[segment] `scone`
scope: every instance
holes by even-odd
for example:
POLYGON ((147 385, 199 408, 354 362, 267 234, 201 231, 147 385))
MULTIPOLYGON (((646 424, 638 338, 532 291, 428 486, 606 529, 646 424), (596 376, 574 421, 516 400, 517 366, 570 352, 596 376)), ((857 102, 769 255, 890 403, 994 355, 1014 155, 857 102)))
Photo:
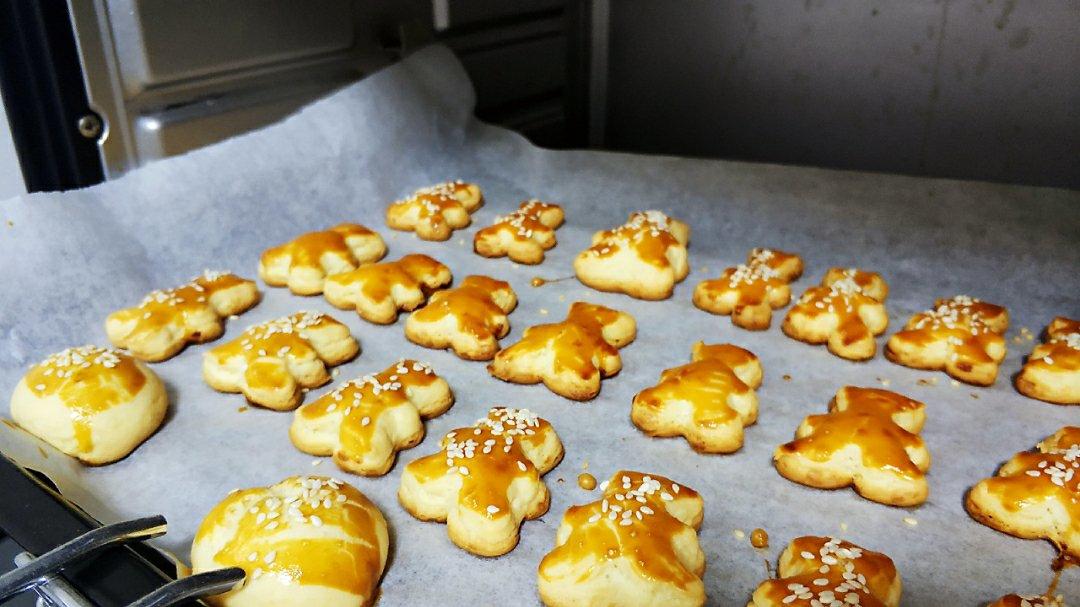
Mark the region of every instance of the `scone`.
POLYGON ((650 435, 660 437, 683 436, 695 450, 707 453, 730 453, 738 450, 743 444, 744 427, 756 422, 758 411, 758 401, 755 391, 761 384, 763 371, 757 356, 749 351, 731 344, 706 345, 699 341, 693 346, 691 363, 662 371, 659 384, 641 391, 634 397, 631 409, 631 418, 635 426, 650 435))
POLYGON ((324 295, 331 304, 341 309, 355 309, 361 317, 370 322, 381 324, 389 324, 396 321, 400 310, 412 311, 424 303, 429 294, 450 284, 452 275, 448 267, 427 255, 411 254, 394 261, 365 265, 351 271, 329 276, 324 284, 324 295))
POLYGON ((538 572, 539 592, 544 603, 550 607, 601 606, 634 607, 638 606, 693 607, 704 605, 706 597, 702 578, 705 568, 705 556, 699 545, 697 532, 703 517, 703 500, 697 492, 661 476, 621 470, 601 485, 603 497, 589 504, 568 508, 558 529, 555 548, 542 559, 538 572))
POLYGON ((423 439, 425 432, 422 420, 439 416, 451 407, 454 398, 449 385, 426 364, 412 360, 402 359, 378 374, 365 376, 348 381, 316 400, 300 407, 295 413, 290 432, 291 441, 300 451, 319 456, 333 456, 334 461, 341 469, 360 475, 373 476, 385 474, 393 464, 398 451, 413 447, 423 439))
POLYGON ((260 295, 255 283, 231 273, 206 270, 186 284, 176 288, 154 291, 147 295, 138 306, 120 310, 109 315, 105 324, 106 334, 115 347, 126 349, 139 359, 156 362, 171 358, 190 343, 203 343, 216 339, 222 335, 226 318, 246 311, 259 301, 260 295))
POLYGON ((499 349, 498 341, 510 331, 508 315, 517 305, 516 295, 509 283, 484 276, 472 275, 466 277, 458 287, 433 293, 427 305, 411 314, 405 323, 405 335, 411 341, 428 348, 441 349, 450 348, 460 357, 467 360, 490 360, 499 349))
POLYGON ((163 421, 168 405, 166 390, 159 377, 144 364, 121 352, 89 345, 68 349, 53 355, 31 368, 14 389, 10 404, 12 418, 18 425, 65 453, 87 464, 97 465, 110 463, 125 457, 156 431, 163 421))
POLYGON ((676 283, 681 282, 690 271, 686 254, 691 230, 686 224, 659 211, 651 210, 631 214, 627 223, 613 229, 595 233, 592 239, 592 246, 578 255, 574 262, 575 273, 582 283, 597 290, 624 293, 639 299, 660 300, 670 296, 676 283))
POLYGON ((563 448, 553 426, 526 409, 494 408, 471 427, 460 428, 448 433, 440 443, 441 451, 413 461, 404 468, 398 493, 399 501, 408 512, 420 520, 446 522, 450 540, 467 551, 480 556, 497 556, 511 551, 517 545, 521 523, 542 516, 549 509, 550 495, 541 477, 557 465, 563 455, 563 448))
POLYGON ((344 223, 323 231, 306 233, 285 244, 268 249, 260 256, 259 275, 269 286, 287 286, 294 293, 300 295, 321 294, 326 276, 353 270, 360 265, 377 261, 386 254, 386 246, 380 235, 362 225, 344 223))
POLYGON ((389 539, 386 522, 378 507, 354 487, 332 478, 308 476, 288 478, 270 487, 235 490, 209 512, 197 530, 191 550, 192 574, 230 567, 243 568, 247 576, 243 584, 234 590, 206 599, 210 604, 221 607, 363 607, 374 604, 387 560, 389 539))
POLYGON ((809 288, 788 312, 782 325, 783 332, 794 339, 812 344, 826 344, 831 353, 849 360, 868 360, 876 354, 875 336, 882 334, 887 328, 888 318, 884 303, 889 288, 879 274, 856 269, 831 268, 826 274, 820 286, 809 288))
POLYGON ((1015 382, 1018 390, 1029 397, 1059 404, 1080 404, 1080 321, 1057 316, 1047 327, 1045 335, 1046 341, 1036 347, 1028 358, 1015 382))
POLYGON ((632 316, 624 312, 585 302, 575 302, 570 308, 566 319, 560 323, 538 325, 526 329, 520 341, 498 352, 488 368, 493 376, 512 383, 534 384, 542 381, 550 390, 564 397, 576 400, 590 400, 599 393, 601 380, 620 372, 622 364, 619 349, 634 340, 636 333, 636 324, 632 316))
POLYGON ((1064 598, 1061 594, 1054 597, 1050 597, 1043 595, 1026 595, 1010 594, 1000 598, 986 607, 1065 607, 1064 598))
POLYGON ((359 353, 360 347, 345 325, 329 316, 316 312, 302 311, 292 315, 252 326, 231 342, 215 347, 204 355, 203 378, 213 389, 223 392, 241 393, 253 404, 276 410, 291 410, 300 403, 303 389, 321 386, 331 380, 327 368, 349 361, 359 353))
POLYGON ((805 418, 796 431, 796 440, 780 446, 774 451, 774 463, 779 473, 790 480, 813 487, 831 489, 852 486, 862 496, 873 501, 894 506, 914 506, 924 502, 928 494, 927 472, 930 466, 930 455, 919 434, 925 421, 925 404, 896 393, 884 390, 846 386, 838 391, 826 415, 812 415, 805 418))
POLYGON ((492 225, 478 231, 474 237, 474 251, 485 257, 500 257, 507 256, 513 261, 524 264, 540 264, 544 259, 544 253, 556 245, 555 230, 564 222, 564 211, 557 205, 533 199, 522 203, 519 209, 505 216, 497 217, 492 225))
POLYGON ((966 501, 966 509, 974 519, 994 529, 1020 538, 1049 540, 1064 554, 1074 559, 1080 559, 1080 426, 1066 426, 1038 444, 1037 450, 1017 453, 997 471, 997 476, 980 481, 969 492, 966 501))
POLYGON ((749 254, 746 263, 727 268, 718 279, 701 281, 696 287, 693 296, 693 302, 698 308, 714 314, 730 315, 733 325, 750 330, 764 330, 770 326, 773 310, 786 306, 790 301, 791 293, 789 283, 801 276, 803 269, 802 259, 797 255, 773 249, 755 248, 749 254))
POLYGON ((423 240, 443 241, 448 239, 454 230, 466 227, 471 224, 471 214, 483 204, 483 197, 480 189, 477 185, 458 180, 439 184, 418 190, 408 198, 391 203, 386 212, 386 220, 389 227, 396 230, 413 231, 423 240))
POLYGON ((826 606, 899 607, 902 591, 902 582, 893 561, 887 556, 835 538, 805 536, 794 539, 786 548, 778 560, 777 577, 762 582, 754 592, 748 607, 822 607, 826 606))
POLYGON ((944 370, 950 377, 974 385, 992 385, 996 379, 999 366, 1006 353, 1004 334, 1009 324, 1007 309, 962 295, 952 298, 936 300, 934 309, 913 316, 902 330, 888 340, 885 353, 889 360, 908 367, 931 370, 944 370))

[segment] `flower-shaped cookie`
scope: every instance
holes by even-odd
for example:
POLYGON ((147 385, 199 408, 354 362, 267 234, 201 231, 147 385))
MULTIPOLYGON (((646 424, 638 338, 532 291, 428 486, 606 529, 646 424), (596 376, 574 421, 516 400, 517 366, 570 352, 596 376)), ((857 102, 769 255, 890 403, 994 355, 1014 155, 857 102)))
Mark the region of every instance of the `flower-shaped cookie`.
POLYGON ((690 235, 690 229, 686 224, 659 211, 650 210, 631 214, 627 223, 613 229, 594 233, 592 246, 578 255, 574 262, 574 270, 579 280, 585 285, 603 291, 621 292, 640 299, 659 300, 670 296, 676 283, 681 282, 689 272, 686 249, 690 235))
POLYGON ((772 310, 786 306, 790 300, 790 283, 802 275, 803 263, 800 256, 773 249, 755 248, 749 254, 746 263, 727 268, 718 279, 701 281, 696 287, 693 296, 693 302, 698 308, 715 314, 730 315, 733 324, 747 330, 765 330, 771 325, 772 310))
POLYGON ((443 241, 448 239, 454 230, 466 227, 471 223, 471 214, 483 204, 483 198, 479 186, 458 180, 439 184, 418 190, 408 198, 391 203, 386 212, 386 220, 389 227, 396 230, 415 231, 416 235, 425 240, 443 241))
POLYGON ((556 246, 555 230, 564 222, 564 212, 558 205, 542 202, 536 199, 521 203, 520 208, 508 215, 496 218, 492 225, 478 231, 474 237, 474 251, 485 257, 498 257, 507 256, 515 262, 526 264, 538 264, 544 260, 544 252, 556 246))
POLYGON ((987 607, 1065 607, 1064 598, 1061 594, 1052 598, 1045 595, 1027 595, 1009 594, 988 605, 987 607))
POLYGON ((427 305, 411 314, 405 323, 405 335, 410 341, 426 347, 437 349, 451 348, 459 357, 469 360, 490 360, 498 350, 498 340, 509 332, 510 326, 507 316, 517 305, 516 295, 509 283, 484 276, 472 275, 466 277, 458 287, 433 293, 427 305))
POLYGON ((329 316, 316 312, 304 311, 253 326, 231 342, 215 347, 204 355, 203 377, 213 389, 223 392, 241 393, 252 403, 275 410, 291 410, 298 405, 302 397, 302 389, 321 386, 331 380, 326 366, 336 366, 354 358, 361 348, 346 326, 329 316))
POLYGON ((129 350, 136 358, 155 362, 171 358, 189 343, 202 343, 216 339, 224 332, 225 318, 246 311, 258 302, 260 294, 254 282, 229 273, 207 270, 187 284, 173 289, 156 290, 147 295, 138 306, 120 310, 109 315, 105 323, 106 334, 115 346, 129 350))
POLYGON ((413 447, 423 439, 425 431, 422 421, 442 414, 452 405, 454 397, 446 381, 434 373, 426 363, 402 359, 380 373, 350 380, 316 400, 300 407, 295 413, 290 435, 293 444, 302 451, 319 456, 331 455, 340 468, 353 473, 372 476, 385 474, 393 464, 398 451, 413 447))
POLYGON ((379 260, 385 255, 386 245, 379 234, 361 225, 344 223, 324 231, 306 233, 285 244, 268 249, 260 256, 259 275, 269 286, 288 286, 293 293, 301 295, 311 295, 322 293, 326 276, 349 271, 361 265, 379 260))
POLYGON ((659 383, 638 393, 632 400, 631 418, 634 424, 649 435, 661 437, 683 436, 695 450, 708 453, 731 453, 742 447, 744 427, 755 423, 758 411, 758 401, 755 390, 761 383, 763 372, 757 356, 745 349, 729 344, 706 345, 698 341, 693 347, 691 363, 663 371, 659 383))
POLYGON ((966 498, 966 508, 974 519, 999 531, 1024 539, 1046 539, 1052 542, 1065 554, 1074 559, 1080 559, 1080 426, 1066 426, 1038 444, 1037 450, 1017 453, 997 471, 997 476, 982 480, 973 487, 966 498))
POLYGON ((494 408, 472 426, 457 429, 447 434, 440 443, 441 451, 413 461, 404 468, 398 494, 399 500, 408 512, 420 520, 446 522, 450 539, 461 548, 480 556, 497 556, 509 552, 517 545, 521 521, 538 518, 548 511, 550 500, 549 492, 541 477, 557 465, 563 455, 563 447, 552 426, 526 409, 494 408))
POLYGON ((449 268, 429 256, 418 254, 412 254, 395 261, 365 265, 351 271, 329 276, 324 284, 324 295, 332 305, 345 309, 355 309, 361 317, 370 322, 387 325, 396 321, 399 310, 412 311, 422 304, 430 293, 449 284, 453 278, 449 268))
POLYGON ((794 539, 786 548, 778 561, 777 578, 763 581, 754 592, 748 607, 824 607, 829 606, 896 607, 900 604, 902 583, 893 561, 886 555, 865 549, 849 542, 833 538, 805 536, 794 539))
POLYGON ((144 364, 121 352, 94 346, 81 346, 54 354, 30 369, 15 388, 10 401, 12 419, 21 427, 67 454, 93 465, 107 464, 125 457, 157 430, 165 416, 168 404, 166 389, 158 376, 144 364))
POLYGON ((191 550, 192 572, 196 574, 227 567, 241 567, 247 575, 243 584, 228 592, 208 599, 211 604, 222 607, 247 607, 309 605, 323 607, 365 607, 374 603, 378 593, 378 586, 387 561, 389 540, 386 522, 378 508, 355 488, 338 480, 324 477, 291 477, 269 487, 233 491, 208 513, 197 530, 191 550))
POLYGON ((636 323, 630 314, 589 303, 575 302, 570 308, 566 319, 560 323, 538 325, 526 329, 520 341, 497 353, 489 368, 492 375, 506 381, 527 384, 542 382, 552 391, 567 398, 578 400, 588 400, 599 394, 601 379, 618 373, 621 369, 620 348, 634 340, 636 333, 636 323))
POLYGON ((872 358, 877 351, 874 337, 884 332, 888 324, 888 318, 884 303, 888 290, 884 280, 876 273, 853 269, 832 268, 828 271, 820 286, 809 288, 788 312, 782 325, 783 332, 792 338, 812 344, 827 344, 829 351, 840 357, 851 360, 864 360, 872 358))
POLYGON ((796 431, 796 440, 780 446, 774 451, 774 463, 780 474, 788 479, 808 486, 829 489, 853 486, 860 495, 873 501, 894 506, 911 506, 923 503, 928 495, 928 484, 925 476, 930 464, 930 455, 919 434, 925 421, 925 405, 902 395, 884 390, 847 386, 840 389, 831 403, 827 414, 807 416, 796 431))
POLYGON ((938 299, 933 309, 913 316, 902 330, 888 340, 885 353, 888 359, 902 365, 919 369, 942 370, 955 379, 975 385, 992 385, 996 379, 998 368, 1006 353, 1006 346, 1003 334, 1008 328, 1008 314, 1005 308, 962 295, 949 299, 938 299))
POLYGON ((705 603, 705 589, 701 578, 705 568, 705 556, 699 545, 697 534, 703 515, 703 500, 695 491, 663 477, 621 470, 600 486, 603 492, 601 500, 567 509, 557 532, 556 547, 542 559, 537 573, 541 599, 550 607, 589 605, 650 606, 699 606, 705 603))
POLYGON ((1035 347, 1016 379, 1016 387, 1022 393, 1030 397, 1059 404, 1080 404, 1080 321, 1057 316, 1046 328, 1046 342, 1035 347))

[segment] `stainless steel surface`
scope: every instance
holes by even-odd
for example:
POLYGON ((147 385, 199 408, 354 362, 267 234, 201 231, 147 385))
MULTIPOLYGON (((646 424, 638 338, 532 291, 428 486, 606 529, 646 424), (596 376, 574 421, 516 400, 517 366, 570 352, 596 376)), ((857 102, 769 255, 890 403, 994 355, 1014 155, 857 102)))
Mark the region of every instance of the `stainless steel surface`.
MULTIPOLYGON (((32 588, 37 597, 35 604, 39 607, 95 607, 93 603, 84 597, 78 590, 73 587, 62 577, 58 575, 48 575, 43 581, 32 588)), ((15 563, 19 567, 23 567, 33 562, 35 558, 28 553, 24 552, 16 556, 15 563)))
POLYGON ((244 569, 234 567, 201 573, 171 582, 156 591, 129 605, 129 607, 167 607, 191 599, 219 594, 230 590, 245 579, 244 569))
POLYGON ((125 521, 97 528, 73 539, 44 554, 37 557, 23 566, 0 576, 0 601, 12 595, 47 582, 50 575, 59 571, 69 564, 107 546, 128 541, 148 539, 163 535, 166 531, 166 522, 162 515, 148 517, 125 521))

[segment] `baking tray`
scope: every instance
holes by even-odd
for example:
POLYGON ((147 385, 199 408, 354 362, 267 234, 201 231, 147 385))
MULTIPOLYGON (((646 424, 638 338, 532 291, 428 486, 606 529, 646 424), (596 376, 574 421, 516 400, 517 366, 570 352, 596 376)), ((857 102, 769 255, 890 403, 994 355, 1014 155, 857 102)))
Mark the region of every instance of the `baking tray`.
MULTIPOLYGON (((482 124, 470 115, 475 95, 460 65, 449 51, 437 45, 305 109, 282 123, 176 158, 150 164, 115 181, 77 192, 32 195, 0 203, 0 388, 10 391, 28 366, 58 349, 90 342, 104 345, 103 320, 110 311, 134 304, 151 289, 173 286, 206 268, 229 269, 253 278, 262 249, 347 219, 378 229, 389 244, 389 259, 419 251, 449 264, 457 279, 476 272, 510 281, 520 297, 506 345, 530 325, 560 320, 572 301, 586 300, 630 312, 638 320, 638 338, 622 351, 624 368, 591 403, 569 402, 539 386, 508 385, 489 376, 484 365, 416 346, 404 339, 402 323, 375 327, 317 297, 303 298, 267 287, 262 304, 227 325, 226 341, 251 324, 303 309, 323 310, 349 325, 364 347, 360 357, 341 368, 338 381, 381 369, 402 355, 426 360, 452 384, 458 401, 448 413, 427 423, 428 436, 381 479, 351 476, 294 449, 287 436, 292 415, 247 407, 240 396, 215 393, 200 378, 201 355, 214 344, 196 346, 153 368, 166 381, 172 405, 163 428, 128 458, 110 466, 86 469, 17 430, 0 424, 0 449, 15 460, 48 474, 67 496, 103 523, 158 512, 169 518, 170 532, 157 545, 185 557, 200 518, 232 488, 266 485, 293 474, 334 474, 363 490, 385 512, 392 531, 392 558, 382 585, 381 605, 430 605, 453 600, 485 605, 537 603, 535 567, 552 545, 563 510, 597 496, 576 487, 575 478, 584 468, 600 479, 623 467, 666 475, 703 493, 706 513, 699 539, 708 559, 705 579, 710 605, 743 605, 787 541, 801 534, 835 534, 893 557, 903 576, 906 605, 975 605, 1012 591, 1041 592, 1049 585, 1054 550, 1047 542, 1018 540, 977 524, 962 510, 964 491, 1012 455, 1080 417, 1080 410, 1022 398, 1009 383, 1034 343, 1013 343, 1022 326, 1037 332, 1056 314, 1080 314, 1080 193, 1061 190, 708 160, 538 149, 513 132, 482 124), (691 306, 693 285, 742 260, 753 246, 771 246, 802 254, 807 273, 792 286, 796 296, 834 264, 877 270, 890 281, 890 333, 938 297, 966 293, 1009 307, 1014 322, 999 380, 991 389, 954 385, 943 374, 911 370, 878 358, 855 364, 786 337, 779 330, 780 311, 770 331, 747 332, 691 306), (404 462, 434 451, 442 433, 472 422, 494 404, 528 407, 552 422, 566 447, 566 459, 546 477, 553 497, 548 515, 523 525, 520 546, 504 557, 482 560, 451 545, 444 525, 413 520, 394 497, 404 462), (841 385, 884 386, 888 388, 928 403, 928 421, 922 434, 933 457, 929 501, 915 509, 892 508, 862 499, 851 490, 819 491, 788 482, 774 471, 770 457, 775 446, 790 439, 803 416, 822 412, 841 385), (629 423, 630 400, 665 368, 684 363, 696 340, 735 343, 756 352, 765 368, 758 423, 747 431, 744 449, 733 455, 698 455, 681 439, 648 439, 629 423), (530 279, 570 276, 573 256, 588 245, 591 232, 620 224, 632 210, 663 209, 692 225, 691 273, 667 302, 647 302, 588 289, 572 279, 531 288, 530 279), (385 229, 384 205, 412 189, 452 177, 481 183, 487 201, 469 228, 440 244, 385 229), (474 231, 531 196, 563 204, 568 218, 544 264, 532 268, 471 253, 474 231), (759 526, 770 533, 771 547, 756 551, 743 534, 759 526)), ((1066 570, 1059 589, 1074 601, 1080 598, 1080 569, 1066 570)), ((307 394, 310 401, 334 385, 307 394)))

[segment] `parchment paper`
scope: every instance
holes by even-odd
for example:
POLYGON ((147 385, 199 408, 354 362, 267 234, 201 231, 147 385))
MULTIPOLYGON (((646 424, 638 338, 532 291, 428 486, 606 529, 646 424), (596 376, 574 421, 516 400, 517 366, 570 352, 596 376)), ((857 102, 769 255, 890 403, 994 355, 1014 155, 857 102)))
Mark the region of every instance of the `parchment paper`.
MULTIPOLYGON (((571 302, 582 299, 629 311, 638 320, 638 339, 622 351, 624 368, 592 403, 570 403, 542 387, 505 384, 489 376, 484 365, 414 346, 404 338, 402 324, 377 328, 317 297, 302 298, 268 287, 261 305, 228 324, 227 340, 254 323, 303 309, 323 310, 351 326, 364 351, 334 382, 381 369, 402 355, 428 360, 454 387, 458 402, 448 413, 428 423, 428 437, 382 478, 353 477, 297 451, 287 437, 292 415, 253 408, 241 413, 242 396, 214 393, 199 376, 202 354, 215 344, 193 347, 154 368, 168 385, 172 405, 165 426, 129 458, 107 467, 84 468, 20 432, 0 424, 0 449, 51 475, 68 496, 102 521, 163 512, 171 527, 159 544, 185 557, 200 518, 232 488, 267 485, 293 474, 334 474, 357 486, 379 505, 392 526, 392 560, 382 584, 381 605, 537 604, 535 573, 566 507, 597 498, 574 483, 584 466, 601 481, 620 467, 665 474, 702 492, 707 510, 699 540, 706 553, 709 604, 742 606, 788 540, 803 534, 836 534, 893 557, 903 576, 905 605, 975 605, 1011 591, 1042 592, 1050 581, 1051 544, 1015 539, 975 523, 962 510, 964 491, 1017 451, 1025 450, 1063 425, 1080 423, 1080 409, 1045 404, 1019 396, 1010 383, 1033 344, 1011 342, 1021 326, 1037 333, 1055 314, 1080 315, 1080 194, 1069 191, 718 161, 539 149, 513 133, 472 119, 473 90, 456 59, 445 48, 433 47, 262 130, 137 170, 118 180, 82 191, 28 196, 0 203, 0 390, 11 391, 27 366, 64 347, 86 343, 107 344, 102 323, 110 311, 137 303, 150 289, 175 286, 208 267, 255 277, 259 252, 309 230, 355 220, 382 232, 392 259, 417 251, 447 262, 458 280, 471 272, 510 280, 521 299, 504 345, 514 343, 526 326, 560 320, 571 302), (1013 319, 1008 356, 992 389, 953 386, 945 374, 914 371, 878 358, 859 365, 786 337, 779 331, 780 310, 768 332, 747 332, 691 306, 693 285, 742 260, 748 249, 763 244, 803 254, 808 271, 792 288, 796 297, 834 264, 878 270, 890 281, 890 333, 937 297, 965 293, 1008 306, 1013 319), (548 515, 523 525, 520 546, 502 558, 479 559, 450 544, 444 525, 413 520, 394 498, 404 462, 434 451, 443 432, 475 421, 493 403, 529 407, 552 422, 566 446, 566 459, 546 477, 553 497, 548 515), (780 478, 769 461, 775 445, 790 440, 803 416, 823 412, 836 390, 845 384, 879 386, 884 378, 894 390, 928 403, 928 421, 923 434, 933 458, 930 501, 915 509, 897 509, 867 501, 850 490, 820 491, 780 478), (681 439, 649 439, 628 421, 631 396, 656 382, 661 369, 687 362, 693 341, 737 343, 759 354, 765 369, 758 423, 747 431, 744 449, 731 456, 699 456, 681 439), (668 302, 645 302, 590 290, 572 279, 533 289, 530 278, 569 276, 573 256, 587 245, 592 231, 620 224, 630 211, 657 207, 692 224, 691 273, 668 302), (443 243, 429 243, 384 227, 385 204, 421 186, 453 177, 481 183, 487 200, 470 227, 443 243), (565 204, 568 219, 544 265, 529 268, 471 253, 473 233, 530 196, 565 204), (772 545, 757 551, 735 533, 766 528, 772 545)), ((1060 588, 1073 601, 1080 600, 1080 570, 1067 570, 1060 588)))

